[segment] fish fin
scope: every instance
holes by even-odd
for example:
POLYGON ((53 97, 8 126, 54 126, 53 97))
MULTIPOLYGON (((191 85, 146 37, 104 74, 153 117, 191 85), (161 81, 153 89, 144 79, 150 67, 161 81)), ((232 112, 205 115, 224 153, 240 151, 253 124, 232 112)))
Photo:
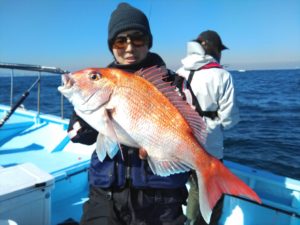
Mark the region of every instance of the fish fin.
POLYGON ((206 125, 202 117, 182 98, 176 90, 175 86, 174 86, 169 82, 165 81, 168 77, 168 71, 165 67, 161 67, 154 66, 139 71, 135 74, 142 77, 153 84, 162 94, 166 96, 169 100, 178 110, 181 114, 186 120, 190 126, 194 135, 199 143, 199 144, 203 145, 206 141, 207 135, 206 125))
POLYGON ((172 174, 182 173, 185 172, 189 171, 191 167, 179 161, 174 161, 160 160, 153 158, 155 157, 148 156, 148 162, 151 169, 153 173, 158 175, 161 176, 168 176, 172 174))
MULTIPOLYGON (((112 122, 112 115, 115 111, 115 108, 107 105, 105 113, 106 118, 106 122, 107 130, 109 134, 114 140, 118 140, 118 139, 114 126, 112 122)), ((118 146, 118 150, 122 151, 121 152, 121 156, 124 161, 124 156, 122 148, 119 142, 120 141, 116 141, 116 142, 118 146)), ((116 153, 113 155, 114 156, 116 153)), ((111 156, 110 158, 112 158, 111 156)))
POLYGON ((201 171, 199 167, 199 169, 196 170, 198 182, 199 192, 199 201, 200 211, 202 216, 207 223, 209 223, 211 218, 212 210, 216 204, 219 199, 221 198, 222 194, 226 194, 245 197, 249 198, 261 204, 261 201, 257 194, 247 185, 240 179, 236 176, 228 169, 218 160, 212 157, 212 161, 207 164, 206 168, 203 168, 203 163, 200 163, 196 164, 200 167, 201 164, 201 171))
POLYGON ((108 137, 103 135, 104 134, 99 133, 97 137, 96 151, 98 158, 102 163, 105 158, 107 154, 110 158, 113 158, 117 153, 119 151, 118 144, 116 141, 114 141, 108 137))

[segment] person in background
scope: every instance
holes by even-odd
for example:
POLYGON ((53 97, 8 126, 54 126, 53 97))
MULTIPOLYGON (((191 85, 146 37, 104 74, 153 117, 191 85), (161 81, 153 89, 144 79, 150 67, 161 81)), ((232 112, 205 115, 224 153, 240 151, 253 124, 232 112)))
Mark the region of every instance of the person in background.
MULTIPOLYGON (((103 162, 100 162, 95 151, 92 154, 89 172, 89 182, 90 186, 89 195, 89 200, 83 205, 83 213, 80 224, 85 225, 139 225, 183 225, 186 219, 181 206, 186 203, 188 194, 186 186, 189 175, 188 173, 175 174, 167 177, 163 177, 153 174, 145 158, 147 157, 144 151, 122 145, 123 158, 120 151, 113 159, 106 157, 103 162)), ((108 46, 113 55, 114 61, 107 66, 110 68, 117 68, 129 72, 133 72, 153 66, 165 66, 164 62, 160 56, 149 51, 152 46, 153 40, 148 20, 144 13, 138 9, 126 3, 120 3, 111 15, 108 27, 108 46)), ((72 141, 89 145, 95 143, 98 133, 79 117, 74 112, 69 125, 69 135, 72 141)), ((170 73, 170 81, 176 77, 170 73)))
MULTIPOLYGON (((203 32, 193 41, 187 43, 187 56, 182 61, 182 67, 177 70, 178 78, 175 85, 180 88, 189 103, 194 106, 197 111, 203 118, 207 127, 207 139, 204 146, 208 153, 221 160, 223 159, 223 131, 232 127, 238 123, 239 119, 239 111, 236 99, 233 81, 231 74, 227 71, 219 64, 221 59, 221 52, 227 48, 223 43, 216 31, 208 30, 203 32)), ((190 185, 187 208, 187 224, 193 225, 206 224, 199 212, 199 200, 197 179, 195 173, 192 173, 189 181, 190 185)), ((210 224, 217 224, 222 212, 223 198, 217 204, 213 211, 210 224)))

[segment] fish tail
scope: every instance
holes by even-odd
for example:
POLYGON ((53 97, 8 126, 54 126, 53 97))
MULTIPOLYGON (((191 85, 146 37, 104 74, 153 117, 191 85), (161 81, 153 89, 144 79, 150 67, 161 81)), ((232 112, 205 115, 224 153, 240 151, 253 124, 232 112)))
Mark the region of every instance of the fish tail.
POLYGON ((238 196, 243 196, 251 199, 261 204, 261 201, 257 194, 247 185, 240 179, 236 176, 228 169, 218 160, 213 157, 207 165, 205 169, 203 169, 203 163, 198 163, 199 167, 196 171, 198 180, 199 194, 199 203, 201 214, 205 221, 209 223, 211 217, 212 211, 217 202, 221 197, 223 193, 238 196))

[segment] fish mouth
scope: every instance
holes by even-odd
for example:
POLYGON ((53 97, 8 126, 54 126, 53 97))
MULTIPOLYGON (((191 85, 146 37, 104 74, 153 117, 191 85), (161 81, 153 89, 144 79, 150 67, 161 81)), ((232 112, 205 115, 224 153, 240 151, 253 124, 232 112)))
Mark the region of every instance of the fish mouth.
POLYGON ((70 76, 73 74, 70 73, 66 74, 62 74, 61 77, 61 86, 58 87, 58 91, 62 94, 68 99, 69 99, 70 102, 72 98, 72 96, 74 93, 75 80, 70 76))
POLYGON ((68 73, 66 74, 62 74, 61 77, 61 86, 58 87, 58 91, 62 94, 72 103, 74 100, 75 99, 74 94, 76 94, 76 83, 74 79, 72 77, 72 73, 68 73))
POLYGON ((73 78, 71 77, 72 75, 72 73, 68 73, 66 74, 62 74, 62 83, 63 87, 68 89, 74 86, 75 82, 73 78))

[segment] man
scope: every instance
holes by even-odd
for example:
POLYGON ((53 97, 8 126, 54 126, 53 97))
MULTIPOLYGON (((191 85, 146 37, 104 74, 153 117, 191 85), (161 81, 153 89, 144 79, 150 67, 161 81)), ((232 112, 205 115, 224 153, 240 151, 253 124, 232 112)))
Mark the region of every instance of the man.
MULTIPOLYGON (((183 83, 182 89, 188 102, 193 105, 205 122, 207 127, 207 139, 204 146, 208 153, 221 160, 223 159, 223 130, 233 127, 239 120, 239 112, 236 100, 233 82, 231 74, 227 71, 219 64, 221 59, 221 52, 228 48, 222 42, 221 37, 214 31, 208 30, 201 33, 194 41, 188 42, 187 47, 187 55, 182 61, 183 66, 177 71, 178 75, 183 79, 178 78, 176 86, 181 88, 183 83)), ((199 212, 199 205, 197 181, 195 174, 193 173, 190 180, 190 188, 187 209, 188 224, 206 224, 199 212)), ((217 224, 221 214, 223 200, 221 199, 214 209, 210 224, 217 224)))
MULTIPOLYGON (((89 173, 89 179, 90 187, 89 200, 84 204, 83 215, 80 223, 84 225, 90 225, 94 224, 103 225, 131 225, 135 224, 154 225, 183 225, 186 219, 182 210, 182 204, 186 203, 187 191, 185 185, 188 179, 188 173, 177 174, 166 177, 161 177, 153 174, 146 160, 143 159, 147 157, 144 151, 131 148, 127 146, 122 146, 123 158, 120 151, 113 159, 106 157, 103 162, 99 161, 96 152, 93 153, 89 173)), ((159 55, 149 52, 153 40, 147 17, 139 10, 126 3, 121 3, 112 13, 110 19, 108 29, 108 46, 114 57, 114 61, 107 66, 110 68, 117 68, 129 72, 133 72, 153 66, 165 66, 164 62, 159 55)), ((79 142, 85 144, 94 144, 98 133, 74 113, 69 125, 69 133, 73 142, 79 142)))

